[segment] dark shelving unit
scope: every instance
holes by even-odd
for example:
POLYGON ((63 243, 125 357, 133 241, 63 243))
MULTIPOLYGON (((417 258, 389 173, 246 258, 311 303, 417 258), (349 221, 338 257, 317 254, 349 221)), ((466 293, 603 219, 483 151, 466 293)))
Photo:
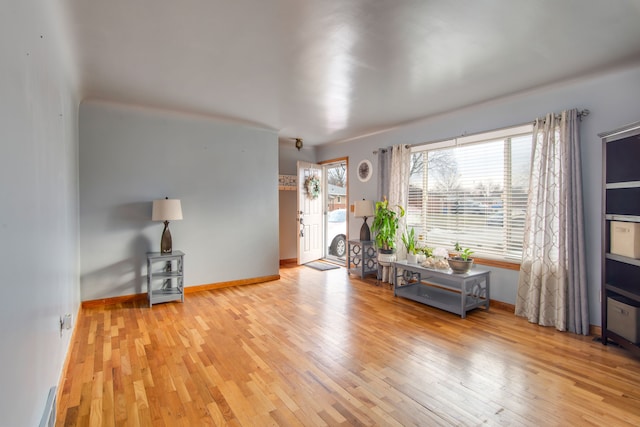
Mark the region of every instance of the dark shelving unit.
POLYGON ((608 325, 608 299, 623 297, 635 304, 640 302, 640 260, 610 252, 611 244, 611 221, 618 221, 632 223, 640 223, 640 121, 610 132, 599 134, 603 147, 603 188, 602 245, 603 250, 601 299, 602 315, 602 341, 605 345, 611 342, 615 343, 627 349, 633 354, 640 357, 640 345, 629 340, 610 329, 612 325, 608 325))

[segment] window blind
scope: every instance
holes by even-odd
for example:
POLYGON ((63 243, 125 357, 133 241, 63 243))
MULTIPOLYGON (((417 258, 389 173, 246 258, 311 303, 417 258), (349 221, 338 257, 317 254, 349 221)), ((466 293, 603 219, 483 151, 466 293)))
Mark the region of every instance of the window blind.
POLYGON ((474 256, 515 261, 521 258, 528 190, 531 156, 532 124, 415 147, 412 154, 407 209, 407 225, 414 228, 421 246, 453 248, 456 242, 474 251, 474 256))

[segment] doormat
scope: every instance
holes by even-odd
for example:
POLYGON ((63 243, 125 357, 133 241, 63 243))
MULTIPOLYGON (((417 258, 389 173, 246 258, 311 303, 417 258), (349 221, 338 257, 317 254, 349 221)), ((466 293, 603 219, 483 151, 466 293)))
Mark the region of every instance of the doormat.
POLYGON ((332 264, 322 262, 318 261, 315 261, 304 264, 304 265, 313 268, 317 270, 324 271, 328 270, 337 269, 339 268, 339 266, 332 264))

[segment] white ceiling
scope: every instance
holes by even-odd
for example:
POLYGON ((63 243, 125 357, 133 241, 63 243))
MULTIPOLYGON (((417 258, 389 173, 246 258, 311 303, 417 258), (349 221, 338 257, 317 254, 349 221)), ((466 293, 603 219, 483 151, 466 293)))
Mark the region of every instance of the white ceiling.
POLYGON ((78 63, 83 99, 96 98, 210 115, 251 123, 277 130, 281 138, 303 137, 306 146, 352 138, 443 112, 606 69, 640 59, 640 1, 636 0, 185 0, 62 0, 68 20, 78 63))

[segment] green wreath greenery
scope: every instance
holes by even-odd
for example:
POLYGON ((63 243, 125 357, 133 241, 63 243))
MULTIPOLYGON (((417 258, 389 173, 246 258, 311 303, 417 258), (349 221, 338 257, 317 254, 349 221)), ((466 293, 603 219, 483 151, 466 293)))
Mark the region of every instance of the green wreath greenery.
POLYGON ((321 188, 320 187, 320 180, 315 174, 306 178, 304 184, 307 194, 310 199, 315 199, 319 196, 321 188))

